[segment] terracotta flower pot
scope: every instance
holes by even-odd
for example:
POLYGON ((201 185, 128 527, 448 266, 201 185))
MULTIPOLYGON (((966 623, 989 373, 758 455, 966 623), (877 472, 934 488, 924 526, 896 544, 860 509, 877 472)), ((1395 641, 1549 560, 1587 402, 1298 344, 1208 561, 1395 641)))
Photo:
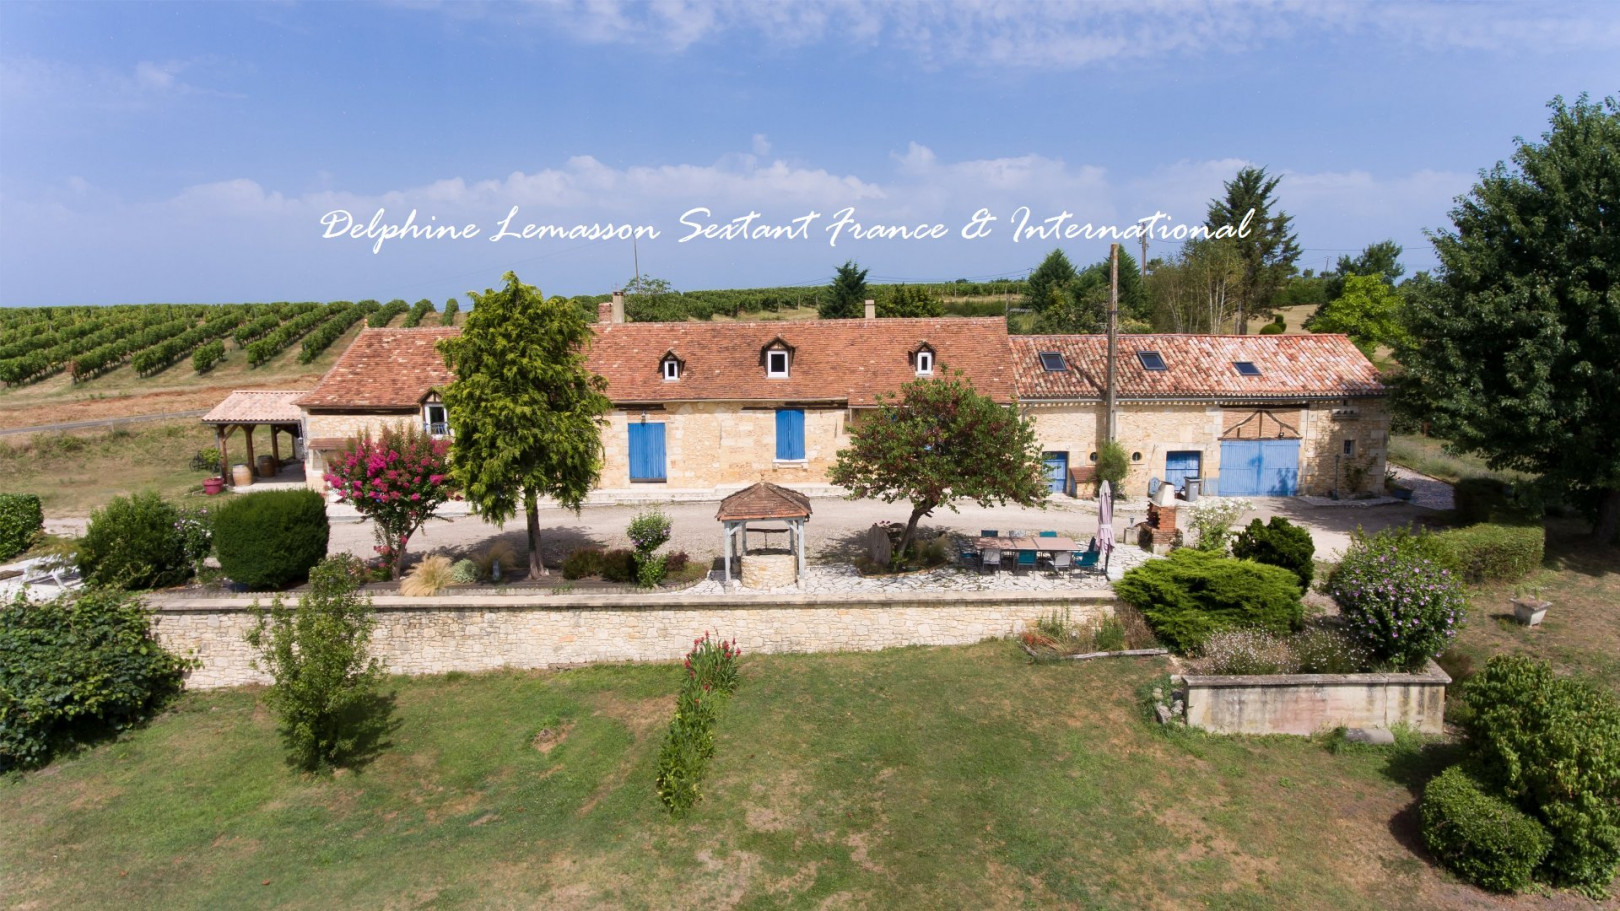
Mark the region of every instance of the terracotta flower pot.
POLYGON ((224 487, 224 479, 216 476, 203 480, 203 489, 205 494, 210 496, 220 494, 224 487))

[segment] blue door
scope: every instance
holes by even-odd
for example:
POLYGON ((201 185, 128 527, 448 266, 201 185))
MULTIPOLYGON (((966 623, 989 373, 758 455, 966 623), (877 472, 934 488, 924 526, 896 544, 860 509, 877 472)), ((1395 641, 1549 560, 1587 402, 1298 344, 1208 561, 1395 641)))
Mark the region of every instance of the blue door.
POLYGON ((1298 491, 1298 478, 1299 440, 1223 441, 1219 489, 1222 496, 1294 496, 1298 491))
POLYGON ((1201 451, 1173 451, 1167 453, 1164 482, 1171 485, 1179 491, 1184 491, 1186 477, 1201 477, 1201 451))
POLYGON ((1045 452, 1043 456, 1047 471, 1051 493, 1067 493, 1068 457, 1068 452, 1045 452))
POLYGON ((805 460, 805 418, 803 410, 793 409, 776 410, 776 459, 780 461, 805 460))
POLYGON ((633 423, 629 425, 630 481, 666 481, 665 452, 665 425, 661 423, 633 423))

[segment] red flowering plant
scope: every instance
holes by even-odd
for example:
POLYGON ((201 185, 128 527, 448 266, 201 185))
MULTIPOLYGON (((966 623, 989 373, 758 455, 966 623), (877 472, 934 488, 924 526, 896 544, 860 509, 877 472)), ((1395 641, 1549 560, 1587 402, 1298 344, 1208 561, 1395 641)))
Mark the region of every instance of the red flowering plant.
POLYGON ((738 682, 737 662, 741 652, 734 640, 712 640, 707 630, 701 638, 694 639, 694 647, 685 658, 685 666, 689 675, 702 690, 717 689, 726 694, 734 693, 738 682))
POLYGON ((431 438, 415 425, 403 429, 387 428, 374 440, 368 432, 354 439, 331 459, 324 480, 343 502, 351 503, 365 520, 372 521, 379 554, 389 561, 394 579, 402 576, 408 541, 434 514, 441 505, 456 496, 448 468, 449 441, 431 438))

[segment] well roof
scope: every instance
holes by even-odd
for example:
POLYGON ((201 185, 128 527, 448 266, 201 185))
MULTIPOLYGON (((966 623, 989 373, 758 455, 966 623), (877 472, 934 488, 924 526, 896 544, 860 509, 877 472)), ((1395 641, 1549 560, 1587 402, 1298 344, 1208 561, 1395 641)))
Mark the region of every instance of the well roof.
POLYGON ((722 500, 716 517, 718 521, 741 521, 804 518, 808 518, 812 512, 808 496, 801 493, 769 482, 762 481, 728 496, 722 500))

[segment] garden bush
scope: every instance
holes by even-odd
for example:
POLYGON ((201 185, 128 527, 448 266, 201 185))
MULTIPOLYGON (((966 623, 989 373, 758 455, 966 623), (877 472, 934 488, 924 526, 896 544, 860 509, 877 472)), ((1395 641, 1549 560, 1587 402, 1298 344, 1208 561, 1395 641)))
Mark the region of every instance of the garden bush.
POLYGON ((414 566, 400 582, 399 590, 402 595, 413 597, 426 597, 434 595, 453 582, 452 573, 453 565, 449 557, 436 554, 425 557, 414 566))
POLYGON ((1226 554, 1231 535, 1231 526, 1253 506, 1248 500, 1228 498, 1209 498, 1182 514, 1188 517, 1189 524, 1197 533, 1196 547, 1200 550, 1222 555, 1226 554))
POLYGON ((1371 655, 1364 645, 1345 630, 1333 627, 1311 626, 1297 634, 1288 642, 1297 661, 1297 672, 1309 674, 1348 674, 1367 672, 1373 664, 1371 655))
POLYGON ((1467 724, 1468 744, 1486 781, 1499 785, 1504 796, 1543 825, 1552 838, 1552 846, 1536 876, 1541 879, 1601 895, 1620 868, 1620 701, 1608 690, 1574 679, 1555 676, 1548 663, 1520 655, 1497 655, 1463 685, 1463 698, 1471 711, 1467 724))
POLYGON ((674 574, 682 573, 690 563, 690 556, 683 550, 668 554, 665 561, 665 567, 668 572, 674 574))
POLYGON ((605 582, 626 583, 637 580, 636 556, 633 551, 623 548, 610 550, 603 554, 600 575, 605 582))
POLYGON ((663 581, 666 572, 665 555, 659 554, 651 554, 638 557, 636 561, 636 572, 637 582, 640 587, 646 589, 654 589, 663 581))
POLYGON ((39 496, 28 494, 0 494, 0 560, 8 559, 29 549, 43 526, 43 513, 39 496))
POLYGON ((1542 825, 1499 796, 1491 793, 1460 766, 1452 766, 1426 785, 1420 807, 1421 830, 1424 844, 1440 863, 1464 880, 1497 892, 1519 892, 1531 885, 1533 872, 1546 856, 1552 841, 1542 825))
POLYGON ((1314 575, 1314 543, 1309 532, 1282 517, 1274 517, 1266 524, 1255 518, 1244 531, 1238 534, 1232 545, 1233 556, 1287 569, 1299 577, 1301 591, 1308 591, 1314 575))
POLYGON ((42 766, 56 753, 75 744, 87 742, 139 723, 180 690, 188 662, 164 650, 152 634, 149 614, 137 597, 109 588, 92 588, 35 605, 19 595, 0 609, 0 772, 42 766))
POLYGON ((734 642, 714 641, 707 632, 696 640, 684 663, 685 677, 677 699, 677 708, 656 763, 656 791, 670 814, 679 817, 692 807, 699 798, 699 785, 714 750, 713 728, 720 704, 735 691, 739 681, 737 663, 740 652, 734 642))
POLYGON ((580 548, 569 553, 563 560, 561 570, 565 580, 575 580, 600 575, 603 567, 603 552, 597 548, 580 548))
POLYGON ((650 554, 669 540, 671 525, 670 517, 655 507, 638 513, 632 520, 628 527, 627 534, 639 554, 650 554))
POLYGON ((281 588, 304 581, 312 568, 326 556, 330 530, 322 496, 310 490, 278 490, 242 495, 229 500, 217 510, 214 525, 214 546, 223 571, 232 580, 250 589, 281 588))
POLYGON ((369 655, 369 641, 375 622, 370 600, 359 592, 368 571, 359 559, 345 554, 325 559, 309 572, 311 591, 300 597, 295 608, 286 606, 278 594, 266 610, 254 604, 256 624, 246 638, 259 656, 256 666, 273 677, 265 699, 278 721, 290 763, 307 771, 341 764, 364 749, 369 736, 375 732, 377 691, 383 672, 380 662, 369 655))
POLYGON ((1545 531, 1541 525, 1478 524, 1462 528, 1449 530, 1434 536, 1446 565, 1470 581, 1516 581, 1540 570, 1544 555, 1545 531))
POLYGON ((1459 577, 1431 556, 1434 546, 1431 537, 1384 531, 1370 536, 1357 531, 1347 554, 1330 576, 1327 592, 1337 603, 1346 626, 1368 649, 1374 658, 1407 670, 1420 666, 1425 659, 1444 652, 1463 623, 1467 602, 1459 577))
POLYGON ((181 516, 178 510, 155 492, 147 491, 127 497, 115 497, 106 507, 93 512, 87 531, 79 543, 77 558, 79 568, 87 583, 131 589, 149 589, 179 584, 191 576, 192 566, 180 526, 181 516))
POLYGON ((456 584, 469 584, 477 582, 479 578, 479 570, 477 564, 469 559, 462 559, 453 564, 451 571, 451 583, 456 584))
POLYGON ((1129 472, 1130 464, 1129 455, 1123 444, 1115 440, 1106 440, 1098 446, 1095 468, 1095 476, 1098 481, 1108 481, 1116 498, 1124 494, 1121 488, 1129 472))
POLYGON ((1201 660, 1206 673, 1221 675, 1267 675, 1292 673, 1296 668, 1297 660, 1287 641, 1271 633, 1254 629, 1229 629, 1212 633, 1201 646, 1201 660))
POLYGON ((1141 612, 1157 636, 1170 647, 1183 652, 1198 650, 1210 635, 1221 630, 1251 627, 1282 635, 1301 628, 1303 612, 1296 576, 1287 570, 1246 560, 1230 559, 1219 554, 1185 548, 1173 552, 1164 560, 1152 560, 1128 571, 1115 587, 1119 597, 1141 612))

